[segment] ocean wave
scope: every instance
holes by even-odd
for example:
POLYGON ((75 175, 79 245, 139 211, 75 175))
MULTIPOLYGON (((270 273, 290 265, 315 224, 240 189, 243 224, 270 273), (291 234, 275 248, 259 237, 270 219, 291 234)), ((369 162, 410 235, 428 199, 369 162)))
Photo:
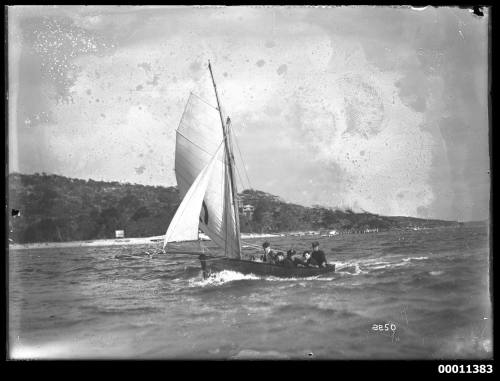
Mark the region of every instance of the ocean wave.
POLYGON ((189 279, 189 287, 198 287, 215 286, 224 284, 230 282, 241 280, 251 280, 262 279, 252 274, 246 275, 238 272, 227 270, 225 270, 220 272, 212 274, 206 279, 189 279))
POLYGON ((401 262, 397 263, 388 263, 382 264, 375 266, 371 266, 370 269, 371 270, 390 269, 405 266, 409 265, 408 264, 408 262, 401 262))
POLYGON ((290 357, 286 354, 271 350, 272 351, 260 351, 248 349, 243 349, 235 355, 230 358, 235 359, 289 359, 290 357))
POLYGON ((346 262, 334 262, 336 267, 336 273, 355 275, 360 275, 358 274, 366 273, 367 272, 360 268, 360 262, 348 261, 346 262))
POLYGON ((327 277, 320 275, 315 275, 317 276, 305 277, 297 277, 283 278, 271 276, 267 276, 265 277, 259 278, 267 281, 278 282, 285 282, 306 281, 311 281, 315 280, 324 281, 329 281, 338 279, 338 277, 327 277))
POLYGON ((146 306, 114 307, 106 307, 89 305, 79 306, 79 309, 88 313, 99 315, 119 315, 126 314, 130 315, 132 314, 136 315, 140 315, 148 313, 152 313, 161 311, 161 307, 146 306))
POLYGON ((316 305, 296 304, 291 305, 285 305, 279 306, 277 312, 280 314, 284 314, 288 313, 293 314, 299 314, 302 316, 315 313, 322 316, 326 317, 349 318, 357 317, 361 316, 352 311, 347 310, 343 309, 341 310, 328 307, 324 307, 316 305))
POLYGON ((44 359, 58 358, 71 357, 71 348, 74 352, 74 344, 70 343, 59 343, 33 344, 26 344, 14 342, 11 346, 10 351, 10 358, 17 360, 44 359))
POLYGON ((443 271, 432 271, 428 273, 433 276, 438 276, 443 274, 445 272, 443 271))
POLYGON ((331 281, 339 279, 339 277, 334 277, 330 276, 326 277, 321 274, 319 275, 308 277, 296 277, 284 278, 272 276, 259 276, 252 274, 243 274, 238 272, 227 270, 226 270, 212 274, 206 279, 189 279, 189 286, 192 287, 220 286, 230 282, 246 280, 261 280, 273 282, 286 282, 309 281, 331 281))
POLYGON ((488 338, 478 337, 470 337, 457 337, 453 338, 438 351, 437 356, 441 358, 480 359, 487 359, 492 357, 493 346, 492 345, 492 340, 488 338))
POLYGON ((423 256, 419 257, 414 257, 404 258, 403 260, 404 262, 408 262, 414 260, 426 260, 429 258, 426 256, 423 256))
POLYGON ((96 270, 95 266, 91 266, 87 265, 88 266, 82 266, 73 268, 66 271, 67 273, 76 272, 83 272, 94 271, 96 270))
POLYGON ((39 270, 38 269, 30 268, 27 268, 19 270, 20 275, 21 274, 26 273, 30 273, 39 272, 39 270))
POLYGON ((348 266, 339 268, 337 271, 339 273, 343 275, 349 274, 350 275, 359 275, 367 272, 363 270, 362 270, 359 264, 355 264, 348 266))
POLYGON ((383 252, 388 253, 398 253, 396 254, 402 253, 421 250, 423 248, 422 247, 414 243, 409 243, 399 241, 399 244, 386 247, 383 248, 383 252))
POLYGON ((390 257, 375 258, 361 259, 357 264, 360 268, 360 273, 367 273, 373 270, 391 269, 409 265, 413 261, 419 261, 429 259, 425 256, 415 257, 409 257, 401 259, 397 256, 388 256, 390 257))

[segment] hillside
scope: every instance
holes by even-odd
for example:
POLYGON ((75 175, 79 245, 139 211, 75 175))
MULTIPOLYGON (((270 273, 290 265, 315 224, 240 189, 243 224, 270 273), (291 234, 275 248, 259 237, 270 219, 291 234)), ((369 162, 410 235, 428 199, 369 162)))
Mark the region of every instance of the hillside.
MULTIPOLYGON (((51 242, 113 238, 116 230, 124 230, 127 237, 139 237, 163 235, 180 202, 177 188, 67 178, 62 176, 41 174, 27 175, 15 173, 9 175, 8 187, 9 207, 9 226, 11 242, 19 243, 38 242, 51 242)), ((240 215, 241 231, 261 233, 305 230, 334 229, 348 232, 369 229, 387 230, 396 228, 427 227, 455 224, 455 222, 428 220, 406 217, 386 217, 368 213, 360 213, 317 207, 311 208, 285 202, 276 196, 258 190, 246 190, 239 194, 242 205, 252 205, 254 209, 252 215, 240 215)))
POLYGON ((348 232, 356 232, 371 229, 378 229, 378 231, 393 229, 419 228, 432 227, 457 224, 456 222, 436 220, 429 220, 410 217, 390 217, 369 213, 355 213, 351 210, 342 210, 317 206, 313 207, 306 207, 299 205, 285 202, 278 197, 261 191, 251 190, 246 190, 239 194, 243 204, 252 204, 255 208, 252 220, 241 215, 240 220, 241 230, 245 232, 277 232, 307 230, 320 230, 324 229, 348 232))

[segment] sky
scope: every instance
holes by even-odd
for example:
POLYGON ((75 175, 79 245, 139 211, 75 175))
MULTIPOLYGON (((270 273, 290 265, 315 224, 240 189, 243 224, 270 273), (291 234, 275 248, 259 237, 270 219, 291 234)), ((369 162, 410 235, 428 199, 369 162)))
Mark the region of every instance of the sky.
POLYGON ((448 7, 424 8, 367 6, 321 7, 14 6, 8 7, 8 30, 9 172, 58 174, 78 178, 168 186, 177 185, 174 172, 175 133, 190 92, 208 78, 207 61, 211 60, 224 111, 230 118, 238 143, 235 149, 239 190, 250 187, 275 194, 287 201, 309 206, 320 205, 383 214, 464 221, 488 219, 490 182, 488 98, 488 62, 489 10, 481 17, 466 9, 448 7))

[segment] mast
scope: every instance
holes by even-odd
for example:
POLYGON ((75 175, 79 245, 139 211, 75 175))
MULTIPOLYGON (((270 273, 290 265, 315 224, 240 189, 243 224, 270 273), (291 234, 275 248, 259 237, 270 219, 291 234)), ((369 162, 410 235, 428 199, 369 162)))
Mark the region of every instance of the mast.
MULTIPOLYGON (((231 146, 228 140, 229 138, 228 134, 229 132, 223 116, 217 89, 214 78, 210 62, 209 59, 208 65, 211 77, 215 92, 217 103, 219 113, 222 127, 226 154, 229 167, 230 187, 232 196, 233 210, 235 218, 236 230, 236 236, 238 248, 238 254, 241 258, 240 226, 239 228, 239 215, 237 205, 237 200, 236 185, 234 179, 234 170, 232 161, 234 158, 231 148, 231 146)), ((227 217, 226 219, 226 225, 227 223, 227 217)), ((227 233, 227 227, 226 230, 227 233)))
POLYGON ((235 220, 237 234, 238 250, 241 258, 240 226, 239 221, 238 199, 237 186, 234 180, 236 177, 234 169, 235 165, 234 156, 232 146, 232 135, 230 127, 231 123, 231 119, 227 118, 226 126, 228 135, 228 141, 229 155, 231 159, 230 164, 231 187, 232 191, 233 199, 233 204, 235 220))

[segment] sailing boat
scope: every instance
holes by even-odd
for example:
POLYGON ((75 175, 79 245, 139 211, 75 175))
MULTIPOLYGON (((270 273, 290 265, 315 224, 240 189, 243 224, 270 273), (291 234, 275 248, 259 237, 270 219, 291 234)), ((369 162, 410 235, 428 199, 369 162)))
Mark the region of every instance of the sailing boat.
POLYGON ((199 240, 199 230, 208 235, 213 242, 223 250, 224 256, 208 256, 200 253, 199 259, 205 278, 214 273, 226 270, 236 271, 244 274, 267 275, 282 277, 307 277, 329 272, 335 271, 335 265, 328 265, 324 268, 313 268, 303 267, 289 268, 275 264, 246 260, 242 258, 236 183, 235 178, 230 119, 224 117, 211 65, 209 60, 208 67, 213 88, 204 97, 191 93, 186 104, 176 135, 175 170, 178 187, 182 200, 166 232, 163 249, 171 242, 199 240))

